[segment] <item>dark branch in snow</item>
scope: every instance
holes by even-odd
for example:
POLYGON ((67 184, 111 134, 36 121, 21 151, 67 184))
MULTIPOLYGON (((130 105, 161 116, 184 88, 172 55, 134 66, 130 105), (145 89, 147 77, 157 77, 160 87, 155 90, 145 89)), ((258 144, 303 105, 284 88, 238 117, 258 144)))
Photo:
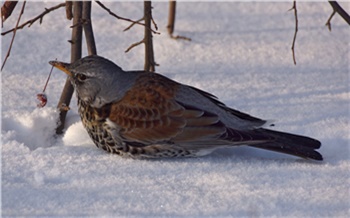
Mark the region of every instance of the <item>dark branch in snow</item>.
POLYGON ((139 22, 144 20, 144 18, 142 18, 138 20, 131 24, 126 28, 123 30, 126 31, 132 28, 135 24, 139 23, 139 22))
POLYGON ((294 10, 295 22, 295 29, 292 45, 291 49, 292 51, 293 59, 295 66, 296 64, 295 51, 294 47, 295 49, 295 43, 297 35, 298 29, 298 21, 297 12, 296 1, 293 1, 293 7, 289 10, 294 10))
MULTIPOLYGON (((143 23, 140 23, 141 20, 143 20, 143 19, 137 20, 139 21, 134 21, 130 19, 119 16, 113 12, 103 4, 99 1, 96 0, 95 2, 102 8, 107 11, 110 15, 118 19, 122 20, 133 23, 128 27, 125 29, 123 30, 125 31, 131 28, 133 25, 138 24, 146 27, 147 26, 143 23)), ((155 34, 160 34, 160 33, 153 30, 154 29, 149 29, 155 34)))
POLYGON ((85 35, 86 43, 89 56, 90 55, 96 55, 97 53, 96 45, 94 36, 93 29, 91 22, 91 1, 85 1, 83 2, 82 11, 82 20, 84 21, 83 24, 83 28, 85 35))
POLYGON ((152 23, 154 24, 155 28, 157 28, 157 27, 153 19, 152 12, 152 6, 151 1, 144 1, 144 19, 146 28, 144 30, 144 35, 145 55, 145 59, 144 70, 147 71, 154 72, 155 70, 155 66, 157 66, 154 59, 153 39, 153 36, 151 30, 150 32, 152 23))
POLYGON ((67 3, 62 3, 48 9, 46 8, 45 7, 45 11, 41 14, 34 18, 22 24, 16 28, 14 28, 12 29, 1 33, 1 35, 5 35, 9 33, 19 29, 23 29, 26 26, 30 27, 32 24, 38 20, 41 25, 44 16, 52 11, 56 10, 57 9, 65 6, 66 4, 67 3))
POLYGON ((173 39, 179 39, 191 41, 191 38, 190 38, 183 36, 178 35, 174 36, 173 34, 175 27, 176 8, 176 2, 175 0, 171 0, 170 2, 169 0, 169 7, 168 22, 167 29, 169 36, 173 39))
MULTIPOLYGON (((155 70, 155 66, 159 65, 155 63, 154 58, 153 44, 152 33, 153 32, 151 27, 152 23, 157 31, 158 28, 152 16, 152 8, 151 1, 144 1, 144 16, 140 19, 137 21, 139 22, 143 20, 145 22, 144 37, 141 41, 134 43, 130 46, 127 48, 125 52, 128 52, 135 47, 141 44, 145 44, 145 61, 144 70, 147 71, 154 72, 155 70)), ((134 23, 125 29, 125 30, 129 30, 135 23, 134 23)))
POLYGON ((73 9, 72 11, 73 2, 71 1, 66 1, 66 7, 65 5, 66 13, 66 17, 69 21, 70 20, 73 18, 73 9))
POLYGON ((328 27, 329 31, 331 31, 331 20, 335 14, 336 12, 337 11, 333 11, 326 23, 325 25, 328 27))
POLYGON ((175 36, 172 34, 170 34, 170 37, 173 39, 178 40, 176 39, 191 41, 192 39, 188 37, 179 35, 175 35, 175 36))
POLYGON ((125 51, 125 53, 129 52, 131 49, 145 42, 144 38, 143 40, 142 40, 138 42, 134 43, 128 47, 125 51))
POLYGON ((14 29, 13 35, 9 48, 4 61, 2 65, 1 70, 2 71, 8 58, 10 55, 10 54, 14 40, 16 33, 16 31, 18 27, 20 20, 25 8, 26 2, 25 0, 23 3, 23 5, 17 21, 16 25, 14 29))
POLYGON ((328 27, 329 31, 331 31, 331 20, 335 14, 336 13, 338 13, 350 26, 350 17, 344 9, 335 1, 329 1, 329 2, 333 9, 333 11, 326 23, 325 25, 328 27))
MULTIPOLYGON (((80 1, 73 1, 73 26, 76 26, 72 30, 72 34, 70 42, 71 42, 71 63, 73 63, 81 58, 82 54, 82 33, 83 25, 74 25, 78 23, 82 20, 82 11, 83 3, 80 1)), ((59 121, 58 125, 56 129, 56 134, 62 134, 65 126, 65 121, 66 117, 74 90, 69 78, 67 77, 66 81, 57 106, 59 110, 59 121)))

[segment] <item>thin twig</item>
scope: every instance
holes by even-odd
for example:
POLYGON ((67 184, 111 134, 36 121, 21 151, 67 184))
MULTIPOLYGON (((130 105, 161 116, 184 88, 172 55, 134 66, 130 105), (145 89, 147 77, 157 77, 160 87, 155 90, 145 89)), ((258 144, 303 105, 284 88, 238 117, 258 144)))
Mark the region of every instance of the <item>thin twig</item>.
POLYGON ((10 55, 10 54, 14 40, 15 39, 16 31, 18 27, 20 20, 25 8, 26 2, 25 0, 23 3, 23 5, 17 21, 16 25, 14 29, 13 35, 9 48, 4 61, 2 65, 1 70, 2 71, 8 58, 10 55))
MULTIPOLYGON (((126 31, 130 29, 136 24, 145 19, 145 17, 142 17, 142 18, 136 21, 123 30, 124 31, 126 31)), ((154 26, 157 31, 158 29, 158 27, 156 23, 153 18, 153 16, 151 19, 154 26)))
POLYGON ((145 43, 145 39, 142 40, 138 42, 134 43, 128 47, 125 51, 125 53, 129 52, 131 49, 143 43, 145 43))
POLYGON ((179 35, 174 36, 172 33, 170 36, 172 39, 179 40, 177 39, 182 40, 184 40, 191 41, 192 39, 188 37, 179 35))
POLYGON ((335 1, 329 1, 329 2, 335 12, 336 11, 350 26, 350 17, 348 13, 335 1))
MULTIPOLYGON (((143 23, 140 23, 140 22, 142 19, 139 21, 134 21, 130 19, 121 17, 114 13, 112 11, 99 1, 95 0, 96 3, 105 10, 112 16, 118 19, 133 23, 134 24, 138 24, 146 27, 147 26, 143 23)), ((160 34, 159 32, 155 31, 154 30, 150 28, 151 31, 155 34, 160 34)))
POLYGON ((73 11, 72 6, 73 8, 73 2, 71 1, 66 1, 66 7, 65 5, 66 13, 66 17, 69 21, 70 20, 73 18, 73 11))
POLYGON ((173 39, 178 40, 176 39, 191 41, 191 38, 190 38, 183 36, 178 35, 174 36, 173 34, 175 27, 176 9, 176 1, 174 0, 170 0, 169 3, 168 21, 167 29, 169 36, 173 39))
POLYGON ((332 6, 333 10, 332 14, 330 16, 325 25, 328 27, 329 31, 331 31, 331 20, 335 14, 336 13, 338 13, 350 26, 350 17, 344 9, 335 1, 329 1, 329 4, 332 6))
MULTIPOLYGON (((41 24, 44 16, 52 11, 53 11, 61 7, 63 7, 67 4, 66 3, 62 3, 48 9, 46 8, 45 7, 45 11, 41 14, 34 18, 22 24, 16 28, 18 30, 19 29, 23 29, 27 24, 29 28, 34 22, 36 22, 38 19, 40 24, 41 24)), ((14 31, 15 29, 15 28, 14 28, 7 31, 1 33, 1 35, 5 35, 9 33, 14 31)))
POLYGON ((143 16, 142 18, 138 20, 135 22, 131 23, 128 27, 123 30, 124 31, 126 31, 130 29, 136 24, 141 21, 145 19, 144 18, 143 16))
POLYGON ((333 11, 326 23, 325 25, 328 27, 329 31, 331 31, 331 20, 335 14, 336 12, 337 11, 333 11))
MULTIPOLYGON (((54 66, 52 65, 50 72, 44 87, 42 92, 43 94, 46 90, 46 88, 50 79, 54 66)), ((58 58, 54 59, 57 60, 57 59, 58 58)))
POLYGON ((156 30, 158 30, 158 27, 154 19, 153 18, 152 13, 151 15, 151 20, 156 30))
POLYGON ((296 65, 295 50, 294 51, 296 38, 297 37, 298 27, 298 21, 297 12, 296 1, 293 1, 293 7, 289 10, 294 10, 295 20, 295 30, 292 44, 291 51, 292 49, 293 60, 295 65, 296 65))
POLYGON ((70 28, 74 28, 78 26, 82 26, 90 23, 92 21, 89 19, 85 19, 83 18, 81 19, 75 24, 71 26, 70 27, 70 28))

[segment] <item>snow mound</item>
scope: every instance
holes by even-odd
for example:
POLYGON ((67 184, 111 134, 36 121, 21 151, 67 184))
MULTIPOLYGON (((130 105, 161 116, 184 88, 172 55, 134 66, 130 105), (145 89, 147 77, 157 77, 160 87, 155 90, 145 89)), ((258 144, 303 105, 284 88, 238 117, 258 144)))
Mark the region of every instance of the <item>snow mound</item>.
POLYGON ((56 108, 37 108, 30 112, 25 111, 17 112, 12 112, 3 114, 2 119, 2 131, 4 144, 5 142, 11 140, 15 140, 27 146, 30 150, 34 150, 40 147, 47 148, 52 146, 55 142, 55 130, 57 126, 58 120, 58 112, 56 108))

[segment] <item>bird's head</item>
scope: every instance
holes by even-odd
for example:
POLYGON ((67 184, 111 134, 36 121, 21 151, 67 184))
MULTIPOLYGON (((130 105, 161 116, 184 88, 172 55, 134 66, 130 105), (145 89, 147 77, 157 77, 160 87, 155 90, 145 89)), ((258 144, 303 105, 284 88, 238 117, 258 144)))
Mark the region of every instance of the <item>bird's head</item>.
POLYGON ((107 103, 117 100, 123 93, 120 93, 120 85, 119 87, 120 80, 124 75, 120 75, 125 73, 121 68, 112 62, 102 57, 96 55, 92 55, 83 58, 71 64, 57 61, 49 61, 50 64, 66 73, 69 77, 79 99, 85 102, 85 103, 94 107, 100 107, 107 103))

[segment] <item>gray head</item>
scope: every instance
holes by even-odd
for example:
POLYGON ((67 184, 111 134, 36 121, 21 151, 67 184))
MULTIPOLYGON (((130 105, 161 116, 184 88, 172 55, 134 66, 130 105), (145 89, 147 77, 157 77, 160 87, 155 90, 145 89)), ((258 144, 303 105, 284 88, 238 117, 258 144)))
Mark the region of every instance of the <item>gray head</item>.
POLYGON ((50 64, 63 71, 70 77, 71 82, 75 89, 77 96, 86 103, 94 107, 100 107, 105 104, 117 100, 123 96, 125 92, 131 85, 132 81, 125 82, 128 80, 128 73, 124 72, 121 68, 112 62, 102 57, 96 55, 92 55, 83 58, 71 64, 57 61, 49 61, 50 64))

